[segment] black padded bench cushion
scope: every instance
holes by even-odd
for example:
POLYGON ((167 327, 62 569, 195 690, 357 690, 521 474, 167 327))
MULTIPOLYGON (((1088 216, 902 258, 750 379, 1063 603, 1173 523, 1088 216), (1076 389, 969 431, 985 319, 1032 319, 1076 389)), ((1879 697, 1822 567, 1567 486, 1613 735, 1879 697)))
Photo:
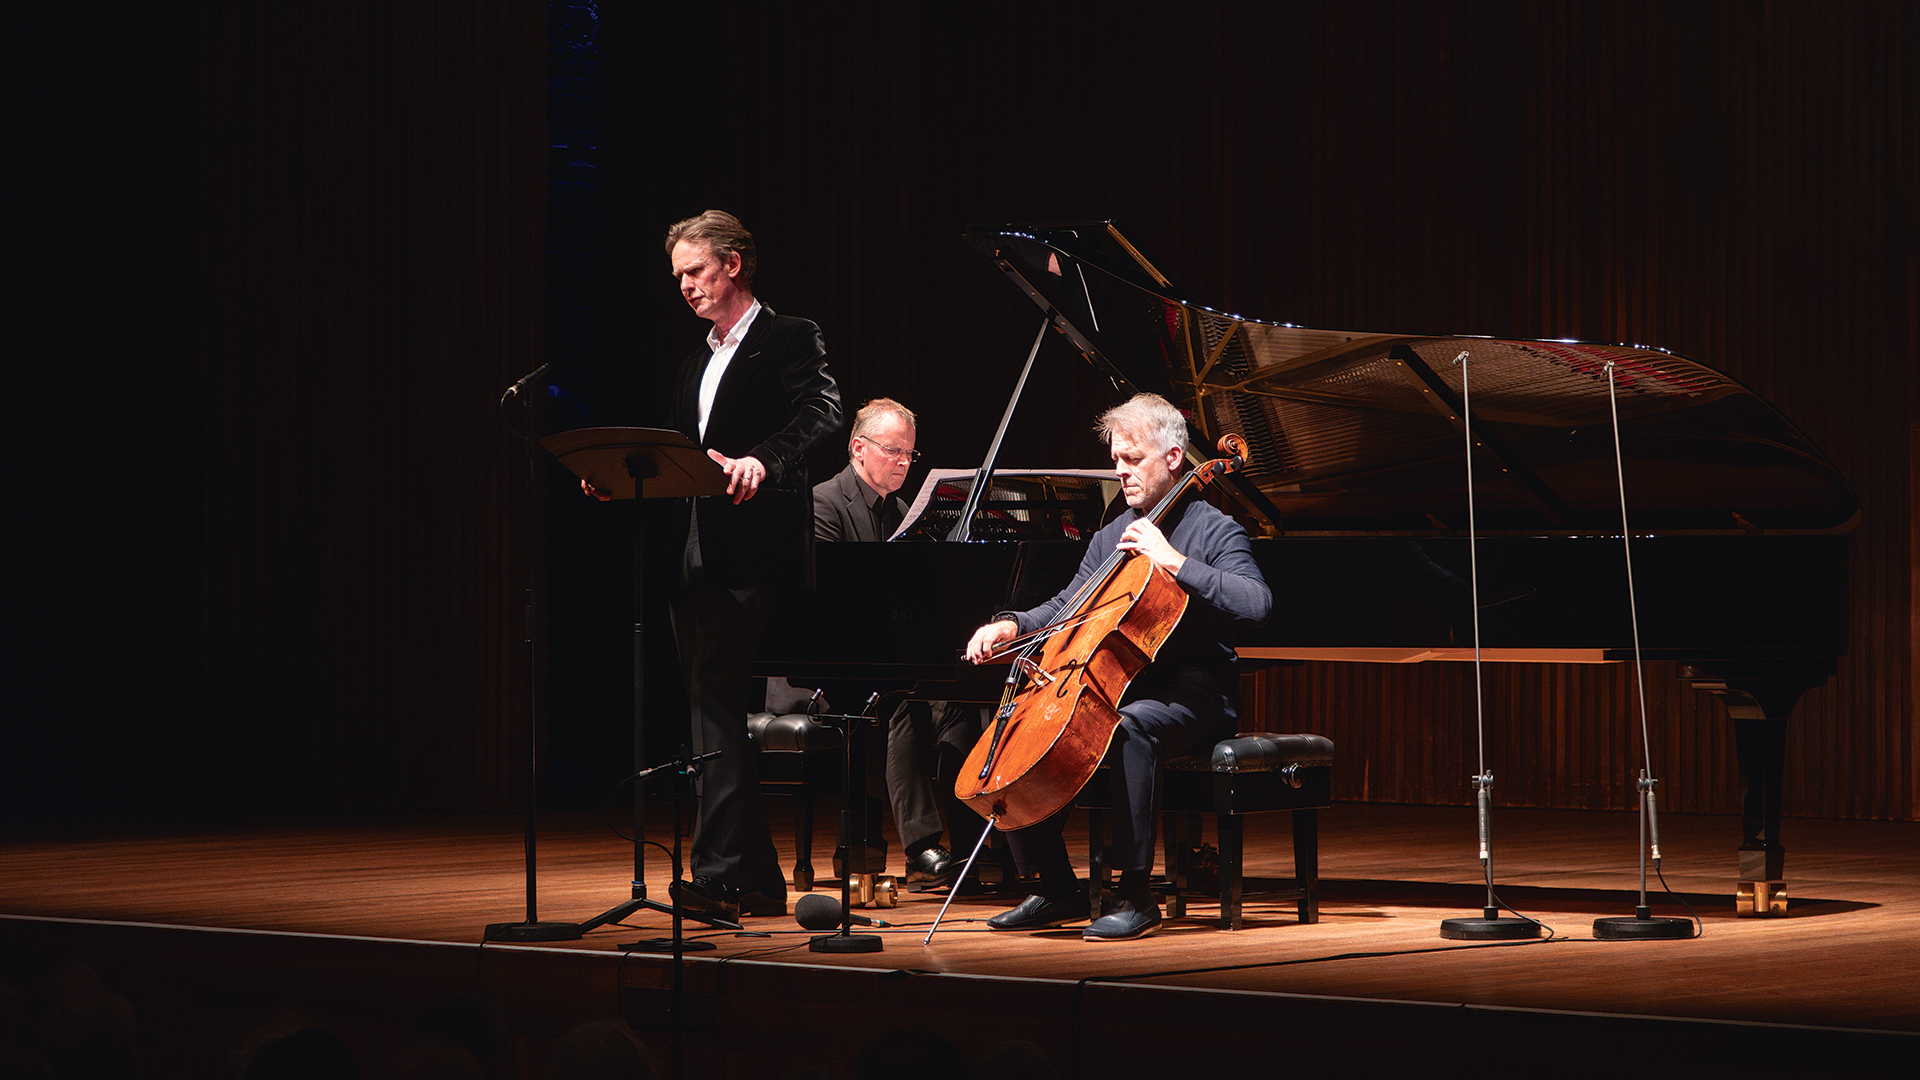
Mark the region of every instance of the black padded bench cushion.
POLYGON ((1313 734, 1244 733, 1212 745, 1210 760, 1203 761, 1195 755, 1170 761, 1168 767, 1189 770, 1205 770, 1225 773, 1274 770, 1290 765, 1313 766, 1331 766, 1335 755, 1333 742, 1325 736, 1313 734))

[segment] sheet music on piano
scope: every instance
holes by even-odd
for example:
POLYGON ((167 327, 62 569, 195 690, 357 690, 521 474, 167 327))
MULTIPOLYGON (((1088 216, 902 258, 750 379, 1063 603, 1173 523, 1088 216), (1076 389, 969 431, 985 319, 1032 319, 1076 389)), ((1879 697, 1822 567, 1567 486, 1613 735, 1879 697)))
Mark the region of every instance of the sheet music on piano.
MULTIPOLYGON (((993 471, 989 491, 975 512, 975 539, 1085 538, 1099 529, 1119 492, 1120 480, 1113 470, 1060 469, 1014 469, 993 471)), ((929 472, 900 525, 889 539, 941 540, 950 532, 978 472, 973 469, 936 469, 929 472)))

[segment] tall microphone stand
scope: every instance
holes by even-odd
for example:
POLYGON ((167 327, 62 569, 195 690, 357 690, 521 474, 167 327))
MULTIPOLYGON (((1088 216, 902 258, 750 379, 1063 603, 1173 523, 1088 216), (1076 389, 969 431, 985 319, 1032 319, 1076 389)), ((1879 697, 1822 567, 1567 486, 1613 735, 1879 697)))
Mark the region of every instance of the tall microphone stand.
POLYGON ((1442 920, 1440 935, 1447 940, 1513 940, 1539 937, 1541 924, 1532 919, 1502 917, 1494 892, 1491 858, 1490 827, 1492 772, 1486 767, 1477 567, 1477 528, 1472 463, 1473 434, 1470 407, 1470 387, 1468 373, 1469 350, 1463 350, 1453 361, 1461 366, 1462 396, 1459 411, 1465 442, 1469 524, 1470 571, 1473 613, 1475 711, 1479 770, 1471 780, 1477 794, 1479 857, 1485 879, 1486 899, 1481 918, 1459 917, 1442 920))
POLYGON ((537 890, 538 718, 542 699, 538 663, 538 593, 534 584, 538 534, 535 510, 538 498, 542 452, 536 438, 537 425, 536 396, 525 392, 541 380, 551 365, 544 364, 509 387, 500 398, 500 408, 506 417, 509 404, 517 402, 524 406, 525 425, 520 432, 525 445, 527 469, 527 508, 524 515, 528 581, 524 596, 524 646, 527 682, 524 853, 526 919, 522 922, 488 924, 483 939, 489 941, 532 942, 571 940, 582 936, 578 924, 540 921, 537 914, 537 890))
POLYGON ((1616 393, 1615 366, 1611 359, 1604 364, 1608 377, 1609 403, 1613 422, 1630 616, 1634 641, 1634 667, 1643 749, 1643 764, 1636 781, 1640 822, 1639 855, 1639 896, 1634 916, 1600 917, 1593 924, 1594 937, 1604 940, 1668 940, 1694 937, 1694 922, 1680 917, 1652 917, 1647 898, 1647 873, 1649 848, 1656 874, 1660 862, 1655 792, 1657 780, 1653 777, 1638 622, 1631 558, 1631 536, 1628 523, 1616 393))

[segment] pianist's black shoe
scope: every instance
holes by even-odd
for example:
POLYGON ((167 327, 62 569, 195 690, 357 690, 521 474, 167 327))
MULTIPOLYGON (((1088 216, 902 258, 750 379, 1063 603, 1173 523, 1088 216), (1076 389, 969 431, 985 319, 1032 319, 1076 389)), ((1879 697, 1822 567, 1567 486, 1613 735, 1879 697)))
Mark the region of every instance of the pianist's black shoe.
POLYGON ((910 883, 930 882, 948 886, 962 869, 963 863, 955 859, 947 849, 935 844, 908 858, 906 862, 906 880, 910 883))
POLYGON ((1055 899, 1040 895, 1032 895, 1015 907, 988 920, 988 926, 995 930, 1025 931, 1055 928, 1070 922, 1084 921, 1090 914, 1090 903, 1084 891, 1076 891, 1055 899))
POLYGON ((787 914, 784 897, 763 892, 742 890, 707 876, 696 876, 692 880, 674 883, 675 899, 691 910, 713 912, 733 918, 746 915, 761 916, 775 916, 787 914))

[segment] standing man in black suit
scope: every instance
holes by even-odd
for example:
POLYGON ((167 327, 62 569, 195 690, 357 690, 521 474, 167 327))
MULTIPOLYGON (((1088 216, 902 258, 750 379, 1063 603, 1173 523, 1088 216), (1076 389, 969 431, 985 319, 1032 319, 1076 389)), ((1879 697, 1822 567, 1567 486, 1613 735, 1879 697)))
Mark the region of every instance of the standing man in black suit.
MULTIPOLYGON (((886 770, 889 798, 904 849, 908 881, 950 884, 962 866, 940 842, 943 836, 942 807, 958 842, 970 847, 985 822, 952 795, 953 779, 979 734, 978 708, 941 701, 907 701, 894 712, 889 724, 886 770)), ((898 529, 909 506, 898 494, 916 458, 917 424, 914 414, 892 398, 877 398, 863 406, 856 415, 848 447, 849 465, 837 475, 812 489, 815 535, 821 541, 886 541, 898 529)))
POLYGON ((695 441, 725 471, 726 494, 700 497, 677 506, 671 522, 685 530, 681 570, 668 604, 689 696, 694 754, 721 752, 704 766, 690 872, 678 899, 691 907, 740 915, 784 915, 786 884, 769 831, 747 728, 746 673, 779 587, 806 584, 811 575, 811 535, 806 459, 841 430, 842 415, 839 389, 827 368, 822 333, 811 321, 778 315, 755 298, 752 286, 758 256, 751 236, 733 215, 712 210, 674 224, 664 240, 673 275, 693 312, 712 324, 705 341, 682 364, 673 394, 669 425, 695 441))

